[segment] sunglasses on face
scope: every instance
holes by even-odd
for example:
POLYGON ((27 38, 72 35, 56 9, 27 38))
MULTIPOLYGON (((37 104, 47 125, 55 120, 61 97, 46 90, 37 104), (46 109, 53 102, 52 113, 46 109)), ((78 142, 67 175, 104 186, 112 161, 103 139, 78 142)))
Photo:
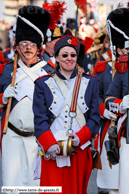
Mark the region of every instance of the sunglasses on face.
POLYGON ((61 57, 66 58, 70 55, 73 59, 74 58, 78 55, 76 54, 72 53, 74 54, 63 54, 58 56, 63 56, 61 57))

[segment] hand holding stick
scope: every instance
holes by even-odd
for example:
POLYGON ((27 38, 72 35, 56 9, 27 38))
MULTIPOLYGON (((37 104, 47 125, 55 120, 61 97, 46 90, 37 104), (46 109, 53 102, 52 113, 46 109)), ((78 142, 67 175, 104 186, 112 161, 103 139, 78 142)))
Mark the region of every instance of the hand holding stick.
MULTIPOLYGON (((6 134, 7 130, 9 117, 11 106, 12 101, 12 97, 10 97, 8 101, 8 103, 6 113, 5 121, 4 125, 3 134, 6 134)), ((13 86, 14 88, 15 78, 17 68, 18 54, 19 53, 15 53, 15 55, 13 67, 13 74, 11 84, 11 86, 13 86)))

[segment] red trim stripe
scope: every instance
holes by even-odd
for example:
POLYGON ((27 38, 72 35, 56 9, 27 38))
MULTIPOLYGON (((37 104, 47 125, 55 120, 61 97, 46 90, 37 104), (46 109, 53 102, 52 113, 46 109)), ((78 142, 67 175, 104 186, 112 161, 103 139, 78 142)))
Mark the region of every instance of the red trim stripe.
POLYGON ((53 63, 51 62, 53 61, 48 60, 47 63, 53 67, 54 68, 55 68, 55 64, 53 63))
POLYGON ((70 110, 70 112, 76 112, 77 107, 77 103, 79 91, 81 82, 81 75, 83 74, 79 74, 76 78, 74 88, 72 99, 70 110))
POLYGON ((100 155, 102 151, 103 142, 105 137, 105 136, 107 132, 108 127, 109 128, 111 122, 112 121, 108 120, 107 121, 102 132, 101 136, 100 149, 100 155))

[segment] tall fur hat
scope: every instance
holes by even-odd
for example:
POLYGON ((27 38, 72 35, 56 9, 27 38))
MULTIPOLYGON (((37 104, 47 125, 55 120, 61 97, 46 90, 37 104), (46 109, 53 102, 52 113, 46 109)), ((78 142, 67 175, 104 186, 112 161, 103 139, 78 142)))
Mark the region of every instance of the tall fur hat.
POLYGON ((110 38, 111 48, 113 52, 113 46, 115 46, 117 48, 124 48, 125 41, 129 40, 129 18, 128 20, 129 16, 129 8, 120 8, 116 9, 109 13, 108 17, 107 18, 107 31, 110 38))
POLYGON ((44 40, 49 23, 50 19, 50 13, 46 10, 40 7, 31 5, 27 5, 29 6, 25 6, 19 9, 19 12, 17 16, 16 34, 16 45, 18 45, 20 41, 26 40, 31 41, 37 44, 39 48, 40 48, 44 41, 44 40))

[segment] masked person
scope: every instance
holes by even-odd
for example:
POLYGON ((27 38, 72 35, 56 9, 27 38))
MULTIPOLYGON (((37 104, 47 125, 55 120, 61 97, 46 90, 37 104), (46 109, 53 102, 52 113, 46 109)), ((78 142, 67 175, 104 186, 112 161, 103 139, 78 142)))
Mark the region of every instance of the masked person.
POLYGON ((30 6, 25 6, 19 9, 19 12, 17 16, 16 29, 16 36, 15 45, 19 56, 17 66, 17 70, 16 74, 14 87, 11 86, 12 75, 13 71, 13 64, 12 62, 5 65, 3 72, 1 76, 0 87, 0 103, 3 107, 2 126, 2 130, 4 125, 5 117, 6 110, 9 98, 12 97, 12 102, 7 131, 3 136, 2 141, 2 170, 3 186, 34 186, 39 185, 39 180, 33 181, 33 172, 31 169, 37 146, 35 139, 34 132, 34 127, 32 106, 34 86, 34 80, 40 76, 47 74, 47 69, 49 72, 49 65, 46 65, 46 62, 37 58, 37 54, 41 47, 43 43, 46 32, 49 24, 50 18, 50 13, 46 10, 37 6, 32 6, 28 5, 30 6), (46 70, 43 68, 46 67, 46 70))
POLYGON ((45 156, 43 158, 42 156, 40 186, 62 186, 62 194, 72 194, 70 193, 79 194, 87 193, 87 186, 92 168, 92 156, 88 146, 92 137, 93 137, 98 133, 99 127, 99 120, 98 87, 98 81, 96 78, 84 73, 79 77, 76 66, 77 56, 79 53, 79 42, 71 33, 68 29, 67 29, 63 36, 57 41, 54 47, 54 51, 56 62, 56 67, 55 72, 50 75, 41 77, 41 79, 37 79, 35 83, 35 88, 33 105, 35 129, 36 137, 42 151, 45 156), (69 140, 70 137, 73 137, 71 141, 77 153, 72 152, 73 155, 67 154, 66 144, 69 140), (58 145, 59 141, 64 141, 64 147, 58 145), (75 84, 76 80, 80 79, 80 86, 75 84), (78 91, 78 97, 73 96, 75 91, 78 91), (72 103, 77 109, 73 111, 72 103), (72 97, 77 100, 73 103, 72 97))
POLYGON ((127 126, 127 109, 129 108, 128 104, 129 100, 128 89, 128 70, 128 62, 127 57, 128 59, 127 52, 125 42, 129 40, 129 32, 128 25, 129 27, 129 22, 127 18, 129 17, 129 9, 127 8, 119 8, 109 13, 108 17, 107 18, 107 28, 110 39, 111 45, 116 47, 117 56, 117 60, 115 64, 115 66, 116 72, 107 92, 106 93, 105 105, 107 109, 111 111, 119 116, 118 120, 117 129, 117 145, 119 148, 119 162, 118 193, 121 194, 123 193, 126 194, 128 193, 129 171, 128 165, 129 161, 129 153, 128 155, 129 144, 126 143, 126 131, 128 130, 126 126, 127 126), (122 60, 120 59, 124 56, 125 57, 126 55, 126 60, 122 60))

